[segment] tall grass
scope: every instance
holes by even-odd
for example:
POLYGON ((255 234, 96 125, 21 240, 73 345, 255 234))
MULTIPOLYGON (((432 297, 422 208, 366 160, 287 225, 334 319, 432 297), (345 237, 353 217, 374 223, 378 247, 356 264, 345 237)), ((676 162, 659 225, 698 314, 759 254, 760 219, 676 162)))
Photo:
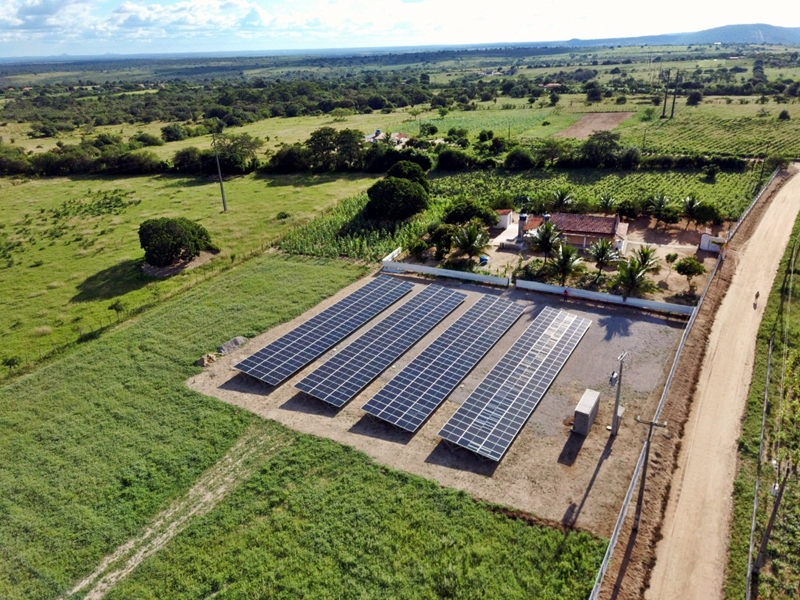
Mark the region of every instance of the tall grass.
POLYGON ((265 464, 260 471, 212 512, 196 522, 113 590, 108 599, 204 598, 216 593, 225 598, 456 598, 581 600, 587 596, 607 543, 580 532, 563 532, 527 524, 490 511, 461 492, 441 487, 434 482, 372 464, 367 455, 325 440, 300 435, 298 441, 265 464))
POLYGON ((199 370, 192 362, 235 335, 252 336, 305 310, 365 273, 360 267, 327 261, 272 256, 258 258, 180 296, 40 370, 0 387, 0 598, 17 599, 55 598, 92 569, 106 553, 138 531, 165 503, 188 488, 197 477, 227 451, 254 417, 189 389, 184 381, 199 370))

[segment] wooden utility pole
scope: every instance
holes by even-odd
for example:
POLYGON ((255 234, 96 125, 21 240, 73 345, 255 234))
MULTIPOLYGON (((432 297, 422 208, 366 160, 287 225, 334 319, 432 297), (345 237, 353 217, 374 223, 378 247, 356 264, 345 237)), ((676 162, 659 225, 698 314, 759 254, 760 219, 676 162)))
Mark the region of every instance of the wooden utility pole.
POLYGON ((661 119, 666 118, 666 111, 669 92, 670 72, 667 68, 666 74, 665 93, 661 119))
POLYGON ((619 412, 621 391, 623 370, 624 362, 628 355, 627 351, 618 357, 619 365, 619 371, 617 381, 616 397, 611 429, 611 435, 616 437, 619 427, 619 412))
POLYGON ((766 558, 766 553, 767 547, 784 492, 789 476, 793 471, 792 467, 786 469, 783 479, 780 484, 769 520, 761 542, 757 558, 753 566, 753 574, 758 575, 763 564, 766 558))
POLYGON ((636 421, 643 424, 649 425, 648 435, 645 441, 645 458, 639 485, 639 490, 633 528, 634 531, 638 530, 640 522, 643 503, 650 449, 652 435, 655 427, 667 428, 667 422, 661 423, 654 421, 646 421, 637 416, 636 421))
POLYGON ((674 118, 675 107, 678 90, 678 84, 680 76, 680 70, 676 74, 674 85, 674 90, 672 103, 670 119, 674 118))
POLYGON ((214 133, 212 133, 212 138, 216 161, 218 171, 219 181, 221 191, 221 195, 223 207, 223 212, 227 212, 227 207, 222 175, 218 152, 216 142, 216 137, 214 133))

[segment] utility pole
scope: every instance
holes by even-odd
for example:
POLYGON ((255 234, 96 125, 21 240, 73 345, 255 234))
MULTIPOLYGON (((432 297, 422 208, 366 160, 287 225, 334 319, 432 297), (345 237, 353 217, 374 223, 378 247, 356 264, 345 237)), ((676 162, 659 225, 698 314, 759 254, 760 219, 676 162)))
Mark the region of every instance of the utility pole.
POLYGON ((766 557, 766 552, 768 543, 780 505, 789 476, 794 471, 793 467, 787 468, 780 484, 769 520, 764 534, 762 539, 757 558, 753 567, 753 574, 758 575, 766 557))
POLYGON ((670 119, 674 118, 675 107, 678 90, 678 83, 680 76, 680 70, 676 74, 674 85, 674 90, 672 103, 670 119))
POLYGON ((642 152, 643 153, 645 152, 646 144, 646 139, 647 127, 645 127, 643 131, 642 152))
POLYGON ((223 212, 227 212, 227 207, 222 175, 218 152, 216 142, 216 137, 214 133, 212 133, 212 138, 216 161, 218 171, 219 181, 221 191, 221 195, 223 206, 223 212))
POLYGON ((667 428, 667 422, 661 423, 654 421, 646 421, 637 416, 636 421, 643 424, 649 425, 649 429, 647 438, 645 442, 645 457, 639 486, 639 490, 635 515, 633 530, 637 531, 639 527, 643 503, 650 449, 652 435, 655 427, 667 428))
POLYGON ((666 74, 667 79, 666 79, 664 100, 662 114, 661 119, 666 118, 666 110, 669 92, 670 73, 670 69, 667 69, 666 74))
POLYGON ((619 427, 619 414, 622 379, 624 362, 628 355, 627 351, 621 354, 618 358, 619 364, 619 371, 617 381, 616 397, 612 423, 611 430, 611 435, 616 437, 619 427))

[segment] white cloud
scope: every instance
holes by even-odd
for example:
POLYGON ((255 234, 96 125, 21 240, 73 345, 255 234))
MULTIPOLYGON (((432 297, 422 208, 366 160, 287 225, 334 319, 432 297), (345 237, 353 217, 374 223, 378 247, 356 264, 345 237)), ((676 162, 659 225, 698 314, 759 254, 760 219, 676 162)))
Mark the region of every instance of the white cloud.
MULTIPOLYGON (((539 41, 643 35, 697 30, 729 23, 748 23, 758 19, 746 5, 728 5, 723 15, 716 6, 685 0, 677 0, 654 21, 638 0, 611 0, 599 6, 595 0, 573 0, 568 9, 558 0, 525 1, 509 0, 501 4, 468 4, 459 0, 235 0, 0 0, 0 55, 19 54, 137 52, 244 50, 295 48, 419 45, 539 41)), ((758 14, 797 14, 789 0, 764 0, 758 14)))

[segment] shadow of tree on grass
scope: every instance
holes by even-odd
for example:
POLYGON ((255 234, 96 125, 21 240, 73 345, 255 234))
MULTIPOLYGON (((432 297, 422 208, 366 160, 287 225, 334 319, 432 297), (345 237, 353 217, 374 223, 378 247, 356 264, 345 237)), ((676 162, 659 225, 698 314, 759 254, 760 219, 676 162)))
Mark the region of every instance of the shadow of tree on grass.
POLYGON ((142 261, 129 259, 94 274, 90 276, 77 286, 78 293, 69 300, 74 303, 101 300, 109 300, 139 289, 147 285, 152 279, 141 272, 142 261))

